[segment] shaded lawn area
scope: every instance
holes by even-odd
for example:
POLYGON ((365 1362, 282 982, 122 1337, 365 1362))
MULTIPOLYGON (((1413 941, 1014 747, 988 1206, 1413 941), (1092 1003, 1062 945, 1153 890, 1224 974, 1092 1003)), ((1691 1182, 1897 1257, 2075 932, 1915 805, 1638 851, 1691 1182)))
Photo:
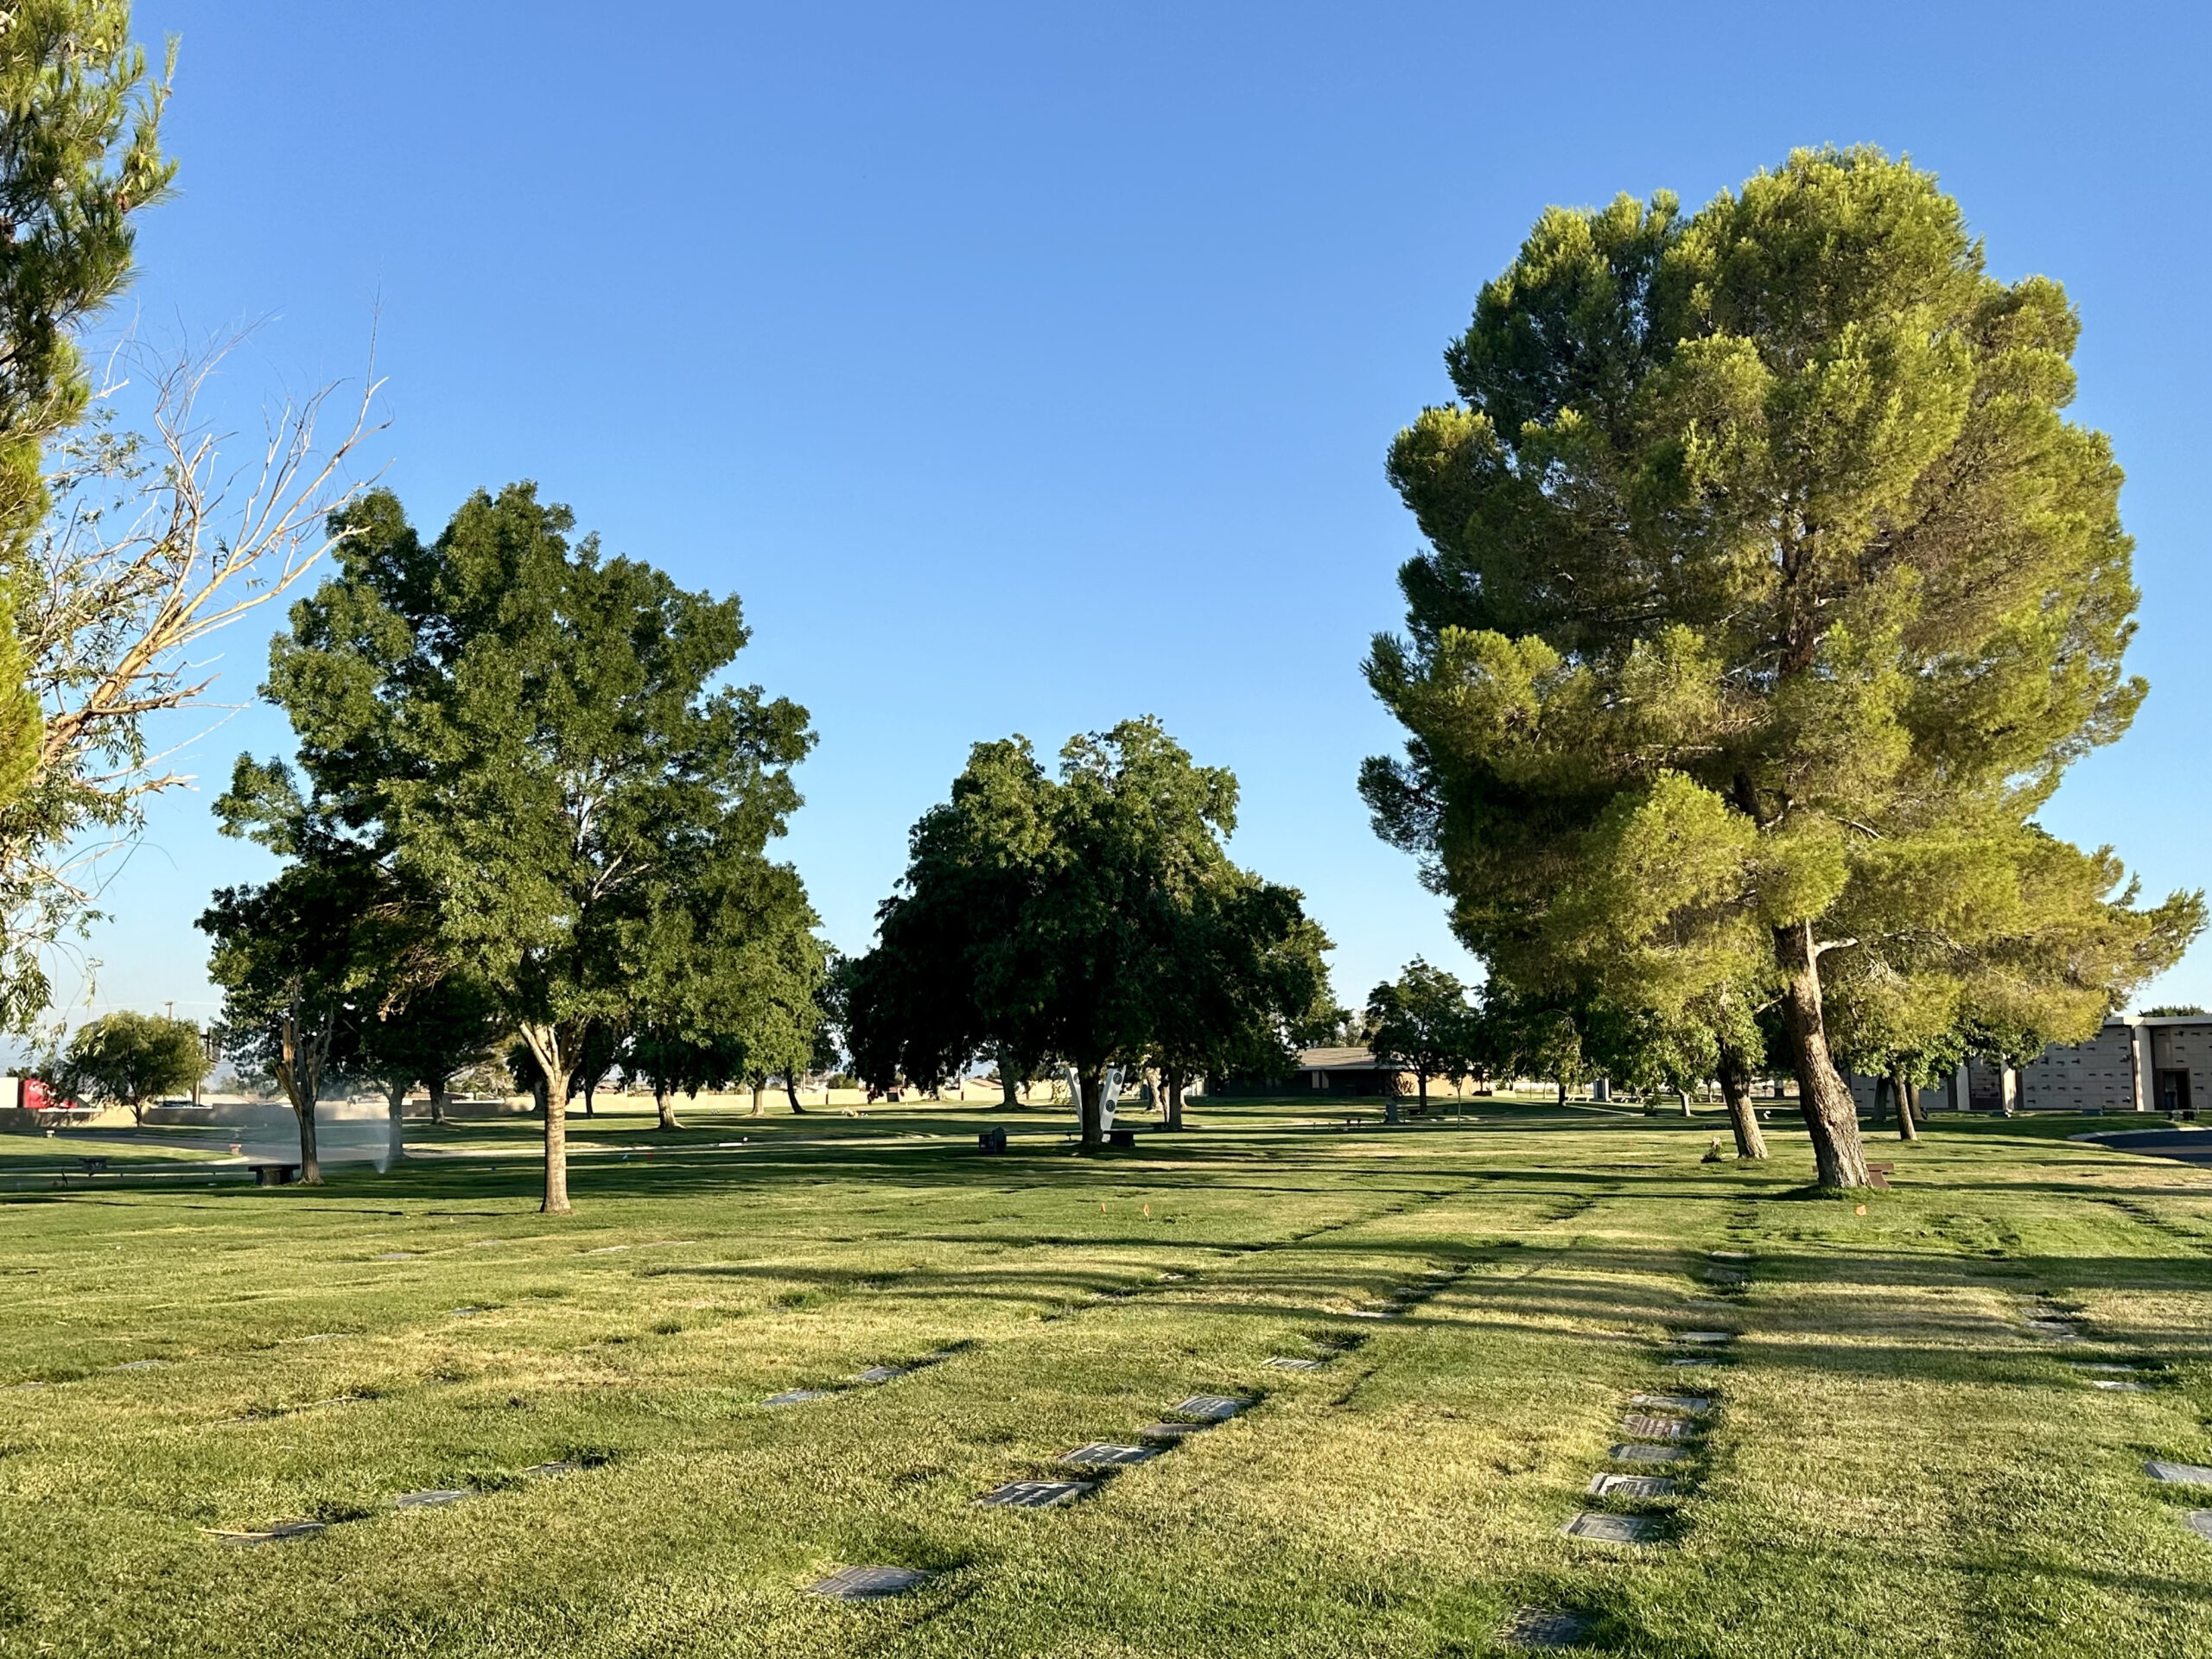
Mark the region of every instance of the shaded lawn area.
MULTIPOLYGON (((602 1122, 608 1151, 577 1160, 574 1217, 539 1217, 527 1161, 454 1156, 303 1189, 105 1187, 1 1195, 0 1654, 1408 1656, 1487 1654, 1516 1607, 1583 1613, 1592 1651, 1678 1656, 2211 1654, 2212 1545, 2183 1525, 2189 1495, 2143 1478, 2145 1458, 2212 1462, 2212 1171, 2068 1141, 2085 1120, 1941 1120, 1866 1205, 1807 1195, 1808 1147, 1777 1115, 1768 1166, 1698 1162, 1720 1122, 1498 1102, 1398 1132, 1319 1127, 1311 1101, 1194 1111, 1210 1128, 1091 1160, 1062 1149, 1050 1114, 1004 1158, 977 1156, 972 1133, 1023 1115, 925 1103, 856 1119, 716 1117, 625 1159, 642 1122, 602 1122), (1656 1546, 1610 1546, 1561 1538, 1635 1392, 1694 1388, 1717 1399, 1670 1498, 1613 1503, 1662 1522, 1656 1546), (1004 1480, 1068 1477, 1056 1458, 1086 1440, 1124 1440, 1198 1391, 1258 1402, 1061 1510, 1008 1513, 973 1501, 1004 1480), (833 1567, 879 1562, 935 1575, 898 1600, 845 1606, 804 1592, 833 1567), (1739 1331, 1719 1366, 1669 1368, 1672 1330, 1739 1331), (240 1548, 207 1535, 302 1518, 331 1524, 300 1541, 240 1548), (2144 1390, 2101 1390, 2068 1359, 2151 1364, 2144 1390), (452 1506, 398 1511, 396 1497, 428 1488, 468 1491, 452 1506), (1745 1252, 1743 1287, 1712 1283, 1713 1250, 1745 1252), (768 1395, 811 1387, 830 1398, 770 1408, 768 1395), (2025 1323, 2070 1314, 2078 1342, 2025 1323)), ((523 1147, 528 1121, 411 1135, 429 1145, 523 1147)), ((0 1175, 41 1143, 0 1144, 0 1175)))

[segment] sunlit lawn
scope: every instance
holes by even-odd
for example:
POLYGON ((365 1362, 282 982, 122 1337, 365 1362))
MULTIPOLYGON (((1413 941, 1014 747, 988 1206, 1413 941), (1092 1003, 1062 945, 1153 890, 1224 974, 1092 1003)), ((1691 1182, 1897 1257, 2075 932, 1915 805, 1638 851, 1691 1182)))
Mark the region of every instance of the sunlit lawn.
POLYGON ((537 1217, 526 1122, 419 1127, 423 1157, 385 1177, 348 1168, 321 1190, 247 1188, 228 1173, 50 1187, 84 1147, 18 1136, 0 1142, 1 1388, 14 1384, 0 1466, 0 1654, 1467 1655, 1486 1653, 1516 1607, 1580 1611, 1594 1650, 1685 1656, 2212 1654, 2212 1544, 2183 1525, 2189 1494, 2145 1479, 2146 1457, 2212 1462, 2212 1173, 2068 1143, 2083 1121, 1939 1122, 1867 1205, 1806 1196, 1803 1139, 1777 1123, 1770 1166, 1698 1162, 1719 1123, 1498 1103, 1400 1131, 1316 1128, 1313 1101, 1200 1107, 1195 1132, 1096 1160, 1064 1148, 1065 1116, 935 1104, 793 1119, 773 1096, 762 1119, 710 1109, 675 1138, 630 1114, 579 1127, 573 1218, 537 1217), (1695 1386, 1718 1399, 1675 1499, 1611 1505, 1664 1517, 1660 1542, 1617 1547, 1562 1538, 1635 1391, 1695 1386), (1127 1440, 1193 1392, 1250 1396, 1254 1408, 1051 1511, 991 1510, 976 1496, 1007 1479, 1069 1476, 1054 1459, 1085 1440, 1127 1440), (849 1564, 912 1566, 934 1576, 901 1599, 849 1606, 804 1591, 849 1564), (1669 1329, 1741 1329, 1732 1363, 1668 1369, 1669 1329), (2100 1391, 2065 1358, 2164 1362, 2145 1391, 2100 1391), (1749 1286, 1698 1308, 1712 1249, 1748 1252, 1749 1286), (334 1523, 311 1537, 244 1547, 212 1535, 304 1518, 334 1523), (2082 1344, 2031 1331, 2037 1308, 2079 1308, 2082 1344), (1014 1127, 1010 1155, 979 1156, 977 1127, 1014 1127), (402 1493, 467 1491, 451 1506, 397 1510, 402 1493), (798 1406, 761 1402, 794 1387, 840 1390, 798 1406), (908 1369, 880 1385, 850 1381, 871 1365, 908 1369))

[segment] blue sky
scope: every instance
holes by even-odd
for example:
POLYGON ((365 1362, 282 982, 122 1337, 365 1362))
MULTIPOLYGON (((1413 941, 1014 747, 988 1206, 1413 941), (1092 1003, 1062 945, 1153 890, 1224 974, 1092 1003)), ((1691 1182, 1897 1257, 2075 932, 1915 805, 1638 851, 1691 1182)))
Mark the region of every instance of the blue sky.
MULTIPOLYGON (((2114 435, 2145 600, 2133 663, 2154 690, 2130 738, 2078 766, 2047 818, 2072 839, 2115 844, 2154 892, 2204 883, 2207 448, 2205 13, 2177 5, 1574 6, 1214 4, 838 6, 167 0, 139 6, 141 34, 183 36, 170 131, 181 192, 146 220, 131 315, 156 339, 263 321, 219 391, 235 423, 281 387, 359 373, 375 322, 392 423, 377 454, 420 527, 435 531, 468 490, 529 476, 618 550, 744 600, 755 637, 739 672, 810 707, 821 738, 788 845, 837 944, 858 949, 902 863, 906 831, 980 739, 1020 730, 1044 747, 1143 711, 1244 785, 1238 858, 1300 888, 1336 941, 1337 989, 1348 1001, 1417 953, 1471 972, 1408 861, 1374 840, 1352 786, 1358 760, 1396 741, 1357 673, 1369 636, 1400 620, 1393 575, 1416 535, 1381 474, 1390 435, 1447 388, 1439 354, 1541 208, 1671 188, 1693 206, 1802 143, 1872 142, 1937 169, 1986 238, 1995 272, 2060 278, 2085 313, 2080 416, 2114 435)), ((213 834, 208 791, 168 798, 109 893, 92 1004, 214 1012, 193 918, 214 886, 259 874, 262 855, 213 834)), ((281 747, 282 719, 247 708, 195 747, 195 770, 219 785, 238 750, 281 747)), ((264 662, 265 626, 226 639, 219 696, 248 702, 264 662)), ((2212 948, 2202 947, 2154 995, 2212 1002, 2212 948)))

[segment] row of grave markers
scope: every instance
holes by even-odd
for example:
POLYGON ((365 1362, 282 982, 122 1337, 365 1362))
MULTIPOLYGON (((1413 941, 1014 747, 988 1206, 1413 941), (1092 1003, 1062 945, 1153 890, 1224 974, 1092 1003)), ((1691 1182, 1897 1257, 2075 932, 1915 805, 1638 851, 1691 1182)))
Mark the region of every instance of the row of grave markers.
MULTIPOLYGON (((2148 1392, 2155 1388, 2165 1371, 2160 1362, 2069 1359, 2064 1363, 2078 1371, 2102 1374, 2088 1378, 2092 1389, 2110 1392, 2148 1392)), ((2094 1340, 2082 1332, 2078 1310, 2055 1304, 2047 1296, 2031 1310, 2025 1320, 2029 1329, 2040 1337, 2062 1342, 2080 1343, 2094 1340)), ((2145 1463, 2145 1474, 2155 1483, 2197 1489, 2212 1489, 2212 1466, 2154 1459, 2145 1463)), ((2212 1541, 2212 1508, 2183 1510, 2184 1525, 2198 1535, 2212 1541)))
MULTIPOLYGON (((1179 1402, 1158 1421, 1141 1427, 1132 1442, 1092 1441, 1064 1452, 1057 1461, 1077 1471, 1104 1470, 1149 1462, 1187 1437, 1234 1417, 1260 1403, 1255 1396, 1198 1393, 1179 1402)), ((874 1600, 900 1594, 925 1582, 931 1574, 916 1568, 874 1565, 846 1567, 809 1586, 813 1593, 842 1600, 874 1600)), ((995 1508, 1043 1510, 1074 1502, 1096 1491, 1102 1481, 1097 1477, 1055 1480, 1020 1479, 1006 1482, 978 1496, 977 1503, 995 1508)), ((1350 1310, 1347 1318, 1400 1319, 1458 1275, 1449 1269, 1430 1269, 1425 1284, 1398 1286, 1382 1307, 1350 1310)), ((1328 1363, 1325 1358, 1274 1356, 1262 1363, 1279 1370, 1309 1371, 1328 1363)), ((830 1396, 836 1390, 791 1390, 763 1402, 772 1405, 794 1404, 830 1396)))
MULTIPOLYGON (((1586 1485, 1585 1497, 1611 1503, 1649 1503, 1680 1497, 1685 1476, 1648 1472, 1655 1466, 1670 1466, 1693 1456, 1693 1444, 1717 1402, 1713 1393, 1640 1392, 1632 1395, 1619 1426, 1621 1439, 1609 1447, 1607 1461, 1627 1468, 1598 1471, 1586 1485)), ((1579 1646, 1590 1633, 1590 1620, 1579 1613, 1557 1608, 1522 1607, 1513 1614, 1499 1635, 1505 1646, 1527 1649, 1559 1649, 1579 1646)), ((1585 1507, 1561 1526, 1561 1535, 1573 1540, 1611 1545, 1646 1546, 1661 1541, 1664 1517, 1641 1510, 1629 1512, 1585 1507)), ((1739 1333, 1734 1330, 1694 1329, 1673 1332, 1663 1364, 1673 1371, 1716 1368, 1739 1333)), ((1745 1252, 1712 1251, 1705 1278, 1718 1288, 1740 1289, 1749 1281, 1745 1252)), ((1733 1303, 1694 1296, 1686 1305, 1693 1310, 1735 1312, 1733 1303)))
MULTIPOLYGON (((1695 1435, 1696 1423, 1715 1403, 1711 1395, 1637 1394, 1630 1402, 1640 1409, 1623 1416, 1624 1440, 1610 1447, 1610 1461, 1637 1465, 1670 1464, 1688 1455, 1682 1442, 1695 1435)), ((1520 1608, 1500 1634, 1506 1645, 1523 1649, 1566 1649, 1578 1645, 1589 1632, 1589 1622, 1580 1614, 1556 1609, 1520 1608)), ((1662 1524, 1655 1516, 1582 1510, 1560 1529, 1568 1537, 1611 1544, 1644 1545, 1656 1540, 1662 1524)), ((2098 1374, 2087 1379, 2100 1392, 2149 1392, 2164 1365, 2137 1361, 2067 1360, 2073 1370, 2098 1374)), ((1647 1501, 1676 1497, 1679 1484, 1675 1478, 1599 1471, 1586 1489, 1590 1497, 1647 1501)), ((2066 1342, 2084 1342, 2077 1310, 2055 1305, 2047 1298, 2030 1311, 2025 1324, 2039 1337, 2066 1342)), ((1671 1338, 1675 1344, 1711 1351, 1674 1354, 1664 1362, 1671 1368, 1713 1366, 1736 1332, 1681 1331, 1671 1338)), ((2152 1481, 2212 1490, 2212 1466, 2155 1459, 2144 1465, 2152 1481)), ((1713 1251, 1705 1276, 1719 1287, 1738 1290, 1749 1282, 1746 1252, 1713 1251)), ((2185 1524, 2198 1535, 2212 1541, 2212 1508, 2184 1511, 2185 1524)), ((1730 1303, 1693 1299, 1692 1307, 1729 1309, 1730 1303)))
MULTIPOLYGON (((342 1522, 329 1522, 300 1519, 259 1529, 237 1530, 207 1528, 199 1529, 205 1535, 226 1544, 247 1546, 283 1541, 315 1535, 342 1522)), ((429 1489, 401 1494, 392 1501, 392 1509, 399 1512, 442 1507, 479 1496, 480 1488, 429 1489)), ((573 1473, 588 1465, 578 1460, 564 1460, 533 1465, 521 1471, 526 1477, 540 1478, 573 1473)))

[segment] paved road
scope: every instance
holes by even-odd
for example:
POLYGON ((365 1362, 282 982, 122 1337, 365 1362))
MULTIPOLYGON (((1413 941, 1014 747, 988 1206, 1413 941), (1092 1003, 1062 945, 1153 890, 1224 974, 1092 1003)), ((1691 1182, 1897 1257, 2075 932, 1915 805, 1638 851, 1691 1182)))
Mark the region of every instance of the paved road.
POLYGON ((2212 1129, 2189 1128, 2171 1128, 2158 1129, 2100 1133, 2079 1137, 2120 1150, 2212 1166, 2212 1129))

